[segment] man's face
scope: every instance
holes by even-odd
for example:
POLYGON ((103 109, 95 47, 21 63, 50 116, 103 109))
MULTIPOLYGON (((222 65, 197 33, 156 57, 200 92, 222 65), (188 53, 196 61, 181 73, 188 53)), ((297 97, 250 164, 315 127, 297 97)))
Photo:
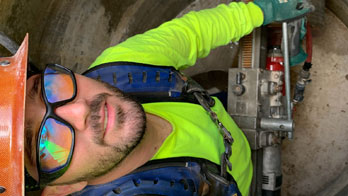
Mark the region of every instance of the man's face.
MULTIPOLYGON (((67 171, 59 178, 52 183, 59 184, 71 183, 95 178, 106 173, 117 165, 139 142, 145 130, 145 114, 140 104, 130 99, 121 92, 111 86, 75 73, 77 86, 77 94, 74 100, 62 106, 55 109, 55 113, 66 121, 71 124, 75 131, 75 147, 71 163, 67 171)), ((41 75, 35 75, 28 79, 27 84, 26 99, 25 122, 25 165, 29 173, 37 180, 38 174, 36 167, 36 139, 41 123, 46 111, 46 109, 41 92, 41 75)))

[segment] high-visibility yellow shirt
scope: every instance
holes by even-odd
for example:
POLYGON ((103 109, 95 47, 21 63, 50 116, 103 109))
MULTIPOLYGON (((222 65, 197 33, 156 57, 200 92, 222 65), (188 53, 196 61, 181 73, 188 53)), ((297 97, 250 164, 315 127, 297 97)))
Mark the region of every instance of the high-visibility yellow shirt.
MULTIPOLYGON (((94 67, 101 64, 120 61, 140 63, 163 66, 172 66, 179 70, 195 64, 197 58, 202 58, 207 56, 211 50, 219 46, 225 45, 232 41, 237 41, 243 36, 250 33, 254 28, 262 25, 263 21, 263 14, 260 8, 252 3, 245 4, 232 2, 228 5, 222 4, 215 8, 204 10, 197 12, 191 12, 180 18, 164 23, 157 28, 132 37, 121 43, 105 50, 90 67, 94 67)), ((216 163, 220 165, 220 156, 224 151, 224 146, 222 138, 216 126, 211 120, 206 111, 200 106, 195 104, 176 102, 162 102, 160 103, 151 103, 143 104, 145 111, 159 116, 169 121, 173 127, 173 131, 166 139, 163 144, 152 159, 158 159, 187 156, 193 157, 204 158, 216 163)), ((250 185, 252 177, 252 168, 250 148, 246 138, 225 110, 219 100, 215 98, 217 104, 212 108, 217 114, 219 119, 231 133, 235 141, 232 146, 232 156, 230 160, 233 166, 232 171, 229 171, 236 180, 242 195, 248 195, 250 185)))
POLYGON ((256 27, 260 26, 263 22, 263 14, 260 8, 253 3, 246 4, 233 2, 228 5, 222 4, 215 8, 204 10, 197 12, 193 11, 181 17, 165 23, 154 29, 148 31, 143 34, 136 35, 117 45, 109 48, 102 52, 102 53, 91 66, 90 68, 104 63, 123 61, 165 66, 172 66, 179 70, 195 64, 197 58, 202 58, 207 56, 211 50, 219 46, 225 45, 232 41, 237 41, 243 36, 248 34, 256 27))
MULTIPOLYGON (((162 159, 176 157, 188 157, 203 158, 211 161, 217 164, 220 164, 220 156, 225 150, 222 136, 217 126, 212 121, 208 113, 200 105, 196 104, 177 102, 159 102, 155 103, 143 104, 145 111, 163 118, 169 121, 173 128, 172 132, 166 139, 152 159, 162 159)), ((229 160, 232 164, 232 171, 227 170, 235 179, 242 194, 247 195, 252 177, 252 167, 250 147, 247 140, 242 132, 228 114, 219 100, 214 97, 216 103, 212 110, 217 113, 218 118, 229 131, 234 139, 234 143, 232 145, 232 155, 229 160)))

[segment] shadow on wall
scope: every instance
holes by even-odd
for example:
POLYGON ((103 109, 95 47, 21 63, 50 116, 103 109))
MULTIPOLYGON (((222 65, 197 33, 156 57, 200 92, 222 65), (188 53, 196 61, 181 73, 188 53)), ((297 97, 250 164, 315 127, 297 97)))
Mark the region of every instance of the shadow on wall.
MULTIPOLYGON (((105 48, 118 43, 129 37, 155 27, 175 17, 185 8, 193 2, 193 0, 173 0, 163 1, 149 0, 145 1, 141 0, 132 0, 128 1, 114 0, 108 0, 90 1, 86 0, 76 1, 65 0, 57 1, 42 1, 38 0, 26 1, 12 1, 8 0, 0 3, 7 8, 2 7, 0 14, 0 30, 20 44, 26 32, 30 33, 30 56, 35 64, 42 68, 47 63, 58 63, 67 66, 80 73, 86 70, 88 67, 105 48)), ((0 50, 1 54, 5 56, 4 50, 0 50)))

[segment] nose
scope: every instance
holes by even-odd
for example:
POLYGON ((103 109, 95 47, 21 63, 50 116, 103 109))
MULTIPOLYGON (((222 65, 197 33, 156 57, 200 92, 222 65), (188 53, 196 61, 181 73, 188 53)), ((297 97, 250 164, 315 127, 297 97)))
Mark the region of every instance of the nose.
POLYGON ((87 100, 81 99, 77 99, 79 100, 75 100, 57 108, 56 107, 55 113, 73 126, 75 129, 80 130, 84 130, 87 128, 86 119, 88 117, 89 111, 89 106, 86 101, 87 100))

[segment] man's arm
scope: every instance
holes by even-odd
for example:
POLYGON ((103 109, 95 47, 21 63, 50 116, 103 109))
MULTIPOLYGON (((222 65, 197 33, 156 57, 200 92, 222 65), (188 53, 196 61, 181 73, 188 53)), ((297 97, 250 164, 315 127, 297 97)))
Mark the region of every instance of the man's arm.
POLYGON ((263 21, 263 14, 261 9, 253 3, 246 4, 233 2, 228 5, 222 4, 215 8, 204 10, 197 12, 191 12, 182 17, 165 23, 155 29, 150 30, 142 34, 136 35, 117 45, 106 49, 96 60, 91 66, 92 67, 102 64, 112 62, 121 61, 141 63, 166 66, 173 66, 177 69, 182 69, 194 65, 197 59, 205 57, 209 54, 211 49, 227 44, 231 41, 237 41, 243 36, 250 33, 254 28, 262 25, 263 21))

